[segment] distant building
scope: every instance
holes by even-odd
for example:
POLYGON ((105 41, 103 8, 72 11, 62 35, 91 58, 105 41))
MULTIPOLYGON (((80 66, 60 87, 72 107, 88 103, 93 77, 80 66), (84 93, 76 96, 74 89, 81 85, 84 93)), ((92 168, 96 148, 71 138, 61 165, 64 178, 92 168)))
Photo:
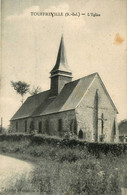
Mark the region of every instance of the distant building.
POLYGON ((118 127, 119 127, 119 140, 122 142, 127 142, 127 119, 126 119, 122 121, 121 121, 118 127))
POLYGON ((118 112, 102 81, 98 73, 95 73, 84 77, 74 81, 72 81, 72 73, 70 68, 68 65, 65 52, 63 37, 62 36, 60 44, 57 58, 56 63, 50 73, 52 75, 50 76, 51 82, 50 89, 39 94, 28 97, 27 99, 11 119, 11 127, 13 132, 22 132, 29 133, 33 130, 37 130, 38 133, 45 134, 60 136, 65 136, 65 134, 69 134, 74 135, 82 139, 89 141, 98 141, 113 142, 118 140, 118 134, 117 121, 116 117, 118 112))

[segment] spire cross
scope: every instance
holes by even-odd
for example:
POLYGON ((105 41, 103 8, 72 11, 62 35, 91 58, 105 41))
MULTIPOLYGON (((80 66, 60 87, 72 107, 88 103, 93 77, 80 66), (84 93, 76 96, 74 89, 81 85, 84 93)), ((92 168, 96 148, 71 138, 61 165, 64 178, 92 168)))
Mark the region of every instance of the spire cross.
POLYGON ((101 118, 98 118, 98 120, 101 120, 101 132, 103 136, 104 123, 104 122, 108 120, 104 118, 104 114, 102 112, 101 118))

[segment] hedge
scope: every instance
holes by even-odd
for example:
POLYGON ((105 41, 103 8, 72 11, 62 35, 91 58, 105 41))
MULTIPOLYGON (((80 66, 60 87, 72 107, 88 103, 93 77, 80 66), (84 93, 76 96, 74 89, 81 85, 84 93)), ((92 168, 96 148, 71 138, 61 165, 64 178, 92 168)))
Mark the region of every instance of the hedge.
POLYGON ((7 135, 0 135, 0 142, 5 141, 11 142, 20 141, 29 141, 30 143, 30 145, 34 145, 49 144, 55 146, 64 147, 68 147, 72 148, 77 147, 83 149, 87 149, 88 151, 89 152, 94 154, 98 156, 101 153, 108 154, 109 152, 115 155, 116 156, 120 155, 126 152, 127 152, 127 143, 106 143, 100 142, 102 143, 96 142, 87 142, 83 140, 75 139, 64 139, 57 137, 53 136, 49 136, 37 134, 38 135, 22 134, 9 134, 7 135))

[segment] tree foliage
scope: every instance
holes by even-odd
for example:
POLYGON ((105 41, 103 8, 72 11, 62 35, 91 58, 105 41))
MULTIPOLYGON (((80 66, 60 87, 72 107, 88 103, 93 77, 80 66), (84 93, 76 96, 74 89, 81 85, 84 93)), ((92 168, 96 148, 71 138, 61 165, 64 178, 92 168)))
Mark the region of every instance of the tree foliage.
POLYGON ((41 90, 41 89, 38 85, 37 87, 33 86, 32 90, 29 90, 29 92, 31 95, 35 95, 39 93, 41 90))
POLYGON ((20 81, 16 82, 11 81, 11 84, 15 91, 22 96, 22 98, 21 102, 23 103, 23 98, 24 96, 29 90, 30 85, 25 82, 20 81))

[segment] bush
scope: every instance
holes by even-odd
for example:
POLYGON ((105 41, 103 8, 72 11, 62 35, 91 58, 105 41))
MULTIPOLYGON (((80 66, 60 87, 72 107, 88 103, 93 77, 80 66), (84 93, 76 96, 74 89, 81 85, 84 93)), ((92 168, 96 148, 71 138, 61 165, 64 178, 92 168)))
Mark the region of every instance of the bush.
POLYGON ((57 194, 64 195, 70 192, 70 194, 77 195, 98 195, 96 194, 102 195, 106 195, 110 194, 115 195, 119 192, 120 192, 119 177, 118 173, 115 169, 112 175, 109 169, 109 172, 108 169, 104 170, 102 165, 98 160, 94 158, 89 156, 87 160, 88 161, 80 160, 73 163, 65 162, 62 163, 54 162, 49 161, 47 164, 47 161, 40 162, 33 172, 33 177, 32 182, 33 188, 34 188, 38 191, 47 194, 45 195, 53 194, 57 194))
MULTIPOLYGON (((127 152, 126 154, 127 145, 122 143, 123 144, 93 143, 87 143, 83 141, 77 140, 67 140, 57 139, 54 137, 41 136, 17 135, 9 135, 3 137, 5 140, 0 142, 0 151, 9 154, 13 154, 17 157, 24 159, 30 160, 35 162, 35 169, 32 174, 32 178, 27 182, 28 186, 32 185, 29 190, 35 191, 40 193, 49 195, 50 194, 63 195, 67 194, 76 195, 85 195, 92 194, 107 195, 109 194, 114 195, 120 192, 120 187, 126 187, 127 179, 127 168, 126 163, 127 152), (37 140, 40 140, 39 145, 37 140), (18 138, 15 140, 14 138, 18 138), (16 141, 9 141, 14 140, 16 141)), ((12 191, 14 187, 18 190, 26 190, 25 183, 21 177, 10 190, 12 191)))
MULTIPOLYGON (((85 150, 84 149, 93 154, 97 156, 99 156, 101 152, 102 153, 106 154, 111 153, 116 156, 120 155, 127 152, 127 143, 92 143, 79 140, 71 139, 64 139, 53 136, 43 135, 38 135, 20 134, 11 134, 7 135, 0 135, 0 142, 6 141, 15 143, 18 142, 20 143, 25 142, 29 143, 30 147, 31 146, 39 145, 43 147, 43 145, 49 145, 54 147, 69 148, 77 148, 81 150, 85 150)), ((39 156, 39 153, 38 154, 39 156)))

